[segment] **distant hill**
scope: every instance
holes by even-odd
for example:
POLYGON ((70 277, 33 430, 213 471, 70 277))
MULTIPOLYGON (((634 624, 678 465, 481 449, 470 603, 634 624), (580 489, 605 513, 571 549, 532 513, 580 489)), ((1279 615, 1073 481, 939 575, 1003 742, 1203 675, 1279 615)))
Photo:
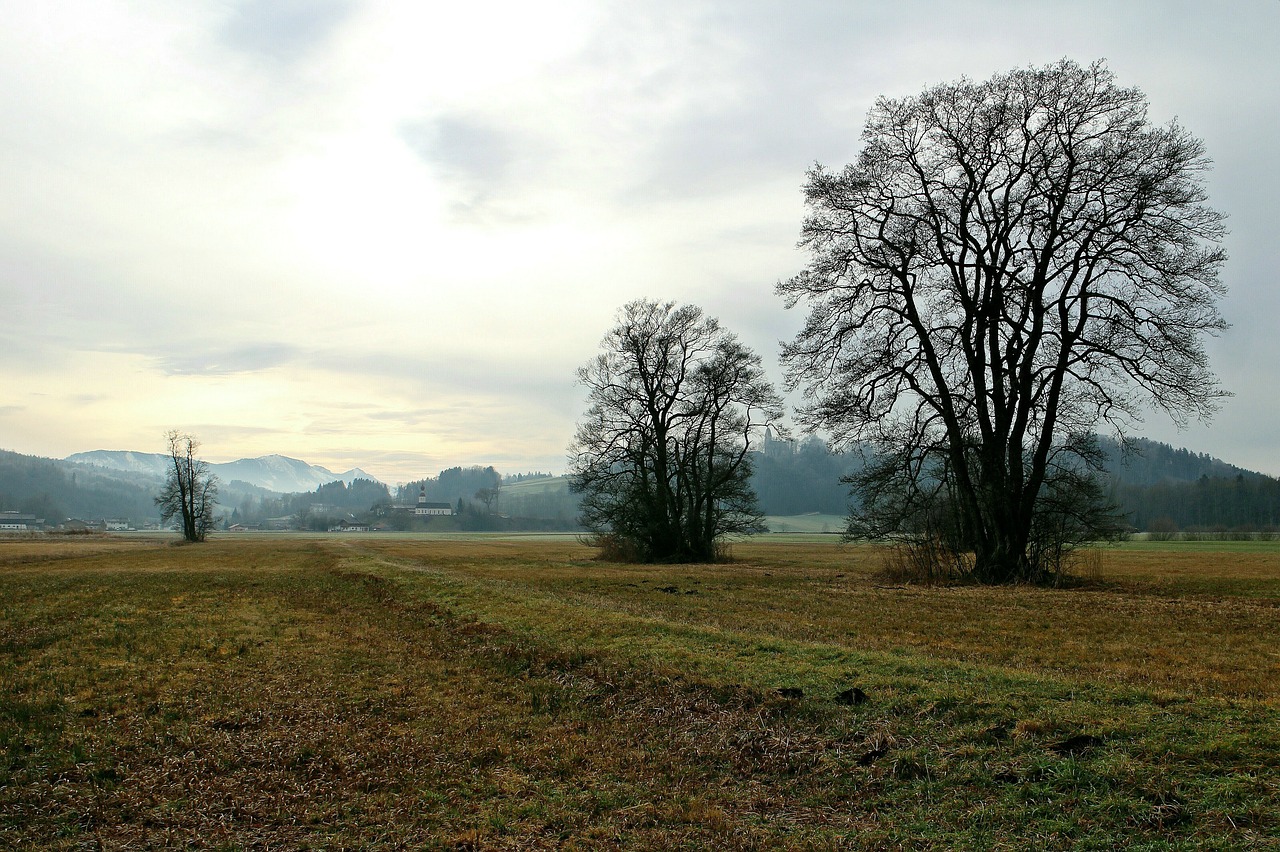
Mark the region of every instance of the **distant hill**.
MULTIPOLYGON (((1208 455, 1145 439, 1135 439, 1123 445, 1109 438, 1098 439, 1111 496, 1136 529, 1147 530, 1154 528, 1193 530, 1247 529, 1267 530, 1280 526, 1280 480, 1233 465, 1208 455)), ((862 462, 856 453, 830 454, 819 440, 808 439, 795 443, 779 441, 765 442, 763 451, 756 454, 752 485, 757 492, 762 511, 769 516, 796 516, 814 513, 842 515, 848 512, 849 494, 839 479, 862 462)))
MULTIPOLYGON (((0 511, 26 511, 57 524, 66 518, 96 519, 125 518, 140 522, 158 518, 153 497, 158 493, 169 463, 168 455, 122 451, 98 451, 78 453, 64 460, 36 457, 0 450, 0 511)), ((340 474, 284 456, 275 455, 210 466, 220 480, 219 503, 227 507, 238 505, 249 499, 260 501, 289 493, 310 492, 341 479, 348 487, 354 479, 375 479, 357 468, 340 474)))
POLYGON ((1099 443, 1106 458, 1105 468, 1116 485, 1149 486, 1165 483, 1193 482, 1205 477, 1212 479, 1242 477, 1246 479, 1269 478, 1264 474, 1242 468, 1211 456, 1143 438, 1132 439, 1126 448, 1111 438, 1102 438, 1099 443))
POLYGON ((116 518, 148 519, 158 517, 153 501, 159 480, 143 474, 75 464, 59 460, 28 456, 0 450, 0 509, 30 512, 55 524, 67 518, 95 519, 116 518))
MULTIPOLYGON (((311 491, 322 485, 341 480, 348 485, 356 478, 377 481, 375 477, 356 467, 340 474, 326 468, 277 454, 260 457, 210 465, 211 470, 224 483, 239 481, 278 493, 294 493, 311 491)), ((128 451, 96 450, 72 454, 65 461, 159 478, 163 478, 168 470, 169 456, 157 453, 141 453, 128 451)))
POLYGON ((558 522, 564 529, 574 529, 579 511, 579 497, 569 492, 569 477, 547 475, 503 481, 500 497, 497 504, 499 511, 512 517, 545 519, 558 522))
POLYGON ((1116 442, 1103 443, 1112 483, 1112 495, 1135 529, 1161 533, 1206 531, 1210 532, 1275 531, 1280 527, 1280 479, 1232 465, 1214 457, 1139 438, 1133 442, 1136 452, 1125 453, 1116 442))
MULTIPOLYGON (((1261 529, 1277 523, 1276 493, 1280 490, 1280 481, 1209 456, 1146 439, 1135 439, 1125 446, 1105 437, 1099 441, 1112 494, 1136 528, 1146 529, 1155 519, 1169 517, 1181 528, 1249 525, 1261 529)), ((771 517, 771 528, 818 532, 843 528, 843 523, 833 524, 832 518, 843 518, 849 510, 849 491, 840 478, 862 464, 857 453, 831 454, 821 440, 810 438, 795 442, 775 440, 764 444, 762 451, 753 453, 754 470, 751 482, 763 514, 771 517)), ((570 493, 566 476, 539 476, 504 479, 496 509, 512 517, 545 518, 570 523, 578 516, 578 497, 570 493)), ((473 489, 457 492, 469 500, 473 489)))

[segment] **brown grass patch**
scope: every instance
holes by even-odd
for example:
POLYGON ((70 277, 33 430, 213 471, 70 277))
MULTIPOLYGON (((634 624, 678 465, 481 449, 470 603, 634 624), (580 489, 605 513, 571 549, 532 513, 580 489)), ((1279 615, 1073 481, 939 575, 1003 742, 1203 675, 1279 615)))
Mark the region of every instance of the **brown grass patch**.
POLYGON ((1249 846, 1278 831, 1280 721, 1276 712, 1273 576, 1251 564, 1238 576, 1228 561, 1166 575, 1123 550, 1108 552, 1093 590, 885 587, 875 579, 880 555, 875 549, 754 542, 737 545, 738 564, 707 566, 638 566, 601 563, 575 541, 261 537, 173 549, 162 541, 96 542, 85 551, 10 551, 0 570, 0 846, 36 848, 797 848, 1100 847, 1120 843, 1249 846), (836 703, 837 690, 858 684, 871 698, 855 707, 836 703), (783 699, 778 688, 803 689, 804 698, 783 699))

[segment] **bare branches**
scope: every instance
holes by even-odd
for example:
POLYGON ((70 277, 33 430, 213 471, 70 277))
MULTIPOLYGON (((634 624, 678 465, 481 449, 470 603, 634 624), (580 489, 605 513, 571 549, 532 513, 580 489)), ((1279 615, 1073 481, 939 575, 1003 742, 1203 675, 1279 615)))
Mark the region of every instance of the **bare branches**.
POLYGON ((176 517, 181 520, 184 539, 191 542, 203 541, 216 522, 214 515, 218 490, 218 478, 210 473, 208 463, 196 456, 200 441, 190 435, 171 430, 166 434, 171 462, 163 489, 154 502, 160 508, 162 523, 176 517))
POLYGON ((1217 308, 1224 217, 1207 206, 1202 180, 1209 164, 1202 143, 1176 124, 1151 127, 1143 94, 1117 85, 1102 62, 1084 68, 1066 60, 1047 67, 1018 70, 981 82, 965 80, 932 88, 914 98, 879 100, 868 117, 860 159, 836 174, 814 166, 806 187, 809 212, 801 242, 813 258, 805 271, 778 286, 789 308, 805 301, 810 311, 804 328, 783 353, 790 385, 805 387, 804 425, 830 431, 838 443, 864 441, 901 455, 920 445, 947 448, 947 475, 957 478, 957 503, 971 514, 979 567, 985 550, 1025 562, 1026 531, 1051 474, 1045 467, 1054 447, 1105 422, 1121 431, 1133 425, 1148 406, 1180 419, 1209 417, 1222 393, 1209 369, 1202 341, 1226 328, 1217 308))
POLYGON ((765 377, 759 357, 742 346, 735 337, 696 307, 642 300, 630 303, 620 311, 618 325, 603 338, 603 352, 578 371, 578 380, 588 387, 590 405, 575 434, 570 460, 573 489, 582 494, 582 522, 590 529, 627 540, 626 550, 647 561, 714 560, 717 540, 727 534, 756 531, 760 520, 749 484, 750 466, 747 453, 754 430, 781 417, 781 401, 765 377))

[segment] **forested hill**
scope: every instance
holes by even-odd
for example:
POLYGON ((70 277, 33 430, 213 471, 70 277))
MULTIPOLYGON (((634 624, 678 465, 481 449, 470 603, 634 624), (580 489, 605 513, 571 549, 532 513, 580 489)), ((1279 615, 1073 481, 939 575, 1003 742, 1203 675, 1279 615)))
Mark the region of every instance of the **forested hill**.
POLYGON ((153 501, 160 484, 159 476, 152 481, 134 474, 0 450, 0 511, 17 511, 30 513, 54 523, 73 517, 85 519, 118 518, 150 518, 158 515, 153 501))
POLYGON ((751 484, 757 495, 763 514, 785 516, 813 513, 843 515, 848 511, 848 488, 840 479, 862 463, 856 453, 831 454, 824 442, 813 437, 798 442, 766 440, 761 451, 753 454, 753 470, 751 484))
MULTIPOLYGON (((1266 529, 1280 526, 1280 480, 1235 466, 1211 456, 1144 439, 1136 439, 1123 446, 1112 439, 1099 439, 1113 496, 1136 529, 1266 529)), ((858 453, 832 454, 815 438, 798 442, 766 441, 756 457, 752 482, 766 515, 794 515, 807 513, 844 514, 848 511, 848 493, 840 478, 861 464, 858 453)))
POLYGON ((1100 446, 1106 457, 1106 468, 1115 484, 1133 486, 1149 486, 1162 483, 1193 482, 1205 477, 1233 479, 1238 476, 1267 479, 1266 475, 1241 468, 1203 453, 1196 453, 1184 448, 1176 449, 1168 444, 1144 439, 1133 439, 1127 449, 1114 439, 1099 439, 1100 446))
POLYGON ((1127 515, 1134 529, 1168 533, 1178 531, 1274 531, 1280 527, 1280 479, 1244 469, 1211 457, 1157 442, 1137 441, 1139 453, 1123 453, 1114 442, 1104 445, 1113 484, 1113 497, 1127 515))

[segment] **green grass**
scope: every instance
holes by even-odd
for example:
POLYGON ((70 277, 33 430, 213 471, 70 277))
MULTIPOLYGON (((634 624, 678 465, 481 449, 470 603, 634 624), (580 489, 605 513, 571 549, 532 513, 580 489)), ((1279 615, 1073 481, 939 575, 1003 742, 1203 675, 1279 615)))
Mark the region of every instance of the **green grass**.
POLYGON ((1120 544, 1124 550, 1139 551, 1223 554, 1253 553, 1274 554, 1280 551, 1280 539, 1260 540, 1187 540, 1155 541, 1136 539, 1120 544))
POLYGON ((1280 848, 1280 676, 1280 547, 1245 550, 1126 545, 1104 552, 1100 574, 1079 590, 910 587, 881 582, 877 549, 778 536, 734 545, 736 563, 716 566, 635 566, 600 563, 573 539, 526 538, 226 536, 194 548, 141 537, 73 543, 0 541, 0 848, 614 848, 663 849, 1000 848, 1280 848), (843 705, 836 695, 856 685, 870 700, 843 705))
POLYGON ((836 515, 815 513, 792 516, 769 516, 765 518, 765 524, 772 533, 817 533, 837 535, 843 533, 847 525, 847 517, 836 515))

